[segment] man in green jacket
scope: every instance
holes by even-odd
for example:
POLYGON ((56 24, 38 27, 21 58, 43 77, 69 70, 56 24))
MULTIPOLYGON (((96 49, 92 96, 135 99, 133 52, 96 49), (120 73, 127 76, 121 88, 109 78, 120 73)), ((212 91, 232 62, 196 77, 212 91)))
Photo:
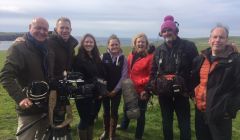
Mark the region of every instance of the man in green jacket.
MULTIPOLYGON (((46 106, 42 104, 38 105, 33 102, 27 95, 24 89, 30 86, 35 82, 42 81, 47 81, 48 75, 48 63, 47 65, 48 55, 47 40, 49 27, 48 22, 43 17, 34 18, 29 26, 29 31, 23 37, 25 41, 17 41, 9 48, 5 63, 1 71, 0 76, 0 81, 8 93, 16 103, 17 107, 16 109, 18 114, 18 126, 17 130, 18 132, 27 125, 32 122, 41 118, 45 114, 47 113, 46 106)), ((40 119, 40 122, 34 125, 18 136, 17 135, 17 140, 30 140, 41 139, 43 136, 47 126, 48 126, 48 118, 40 119)))

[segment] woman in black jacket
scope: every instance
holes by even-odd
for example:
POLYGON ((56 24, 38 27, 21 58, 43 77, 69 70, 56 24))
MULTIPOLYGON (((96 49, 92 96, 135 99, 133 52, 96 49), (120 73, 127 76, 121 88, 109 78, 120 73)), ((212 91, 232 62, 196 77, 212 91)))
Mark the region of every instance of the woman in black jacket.
MULTIPOLYGON (((96 82, 96 79, 101 78, 99 79, 104 79, 105 72, 104 69, 103 65, 101 61, 100 54, 96 44, 96 41, 93 35, 89 34, 85 34, 87 35, 84 35, 80 43, 80 45, 78 53, 75 59, 74 66, 74 71, 83 73, 83 80, 87 83, 92 83, 96 82)), ((88 97, 81 99, 76 99, 76 105, 79 115, 81 119, 78 127, 79 131, 79 136, 81 140, 92 140, 93 138, 93 130, 94 120, 96 117, 98 113, 100 108, 101 102, 99 99, 100 94, 96 91, 93 91, 88 97)))

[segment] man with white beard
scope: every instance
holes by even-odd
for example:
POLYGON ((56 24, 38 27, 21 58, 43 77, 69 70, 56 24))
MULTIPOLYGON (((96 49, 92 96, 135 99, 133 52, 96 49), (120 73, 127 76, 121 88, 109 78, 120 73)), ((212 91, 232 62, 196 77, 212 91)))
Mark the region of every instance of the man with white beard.
POLYGON ((162 120, 163 128, 164 140, 172 140, 177 138, 173 138, 173 115, 175 110, 178 120, 178 124, 180 131, 180 140, 191 140, 190 117, 190 110, 189 97, 192 92, 192 87, 190 79, 191 73, 192 64, 192 60, 198 55, 197 49, 194 43, 186 40, 181 39, 178 35, 179 30, 178 27, 178 23, 174 21, 174 16, 165 16, 163 24, 162 22, 161 29, 159 35, 164 38, 164 43, 157 47, 155 52, 151 71, 150 76, 149 90, 158 89, 154 92, 158 95, 162 114, 162 120), (154 85, 157 85, 154 89, 154 85))

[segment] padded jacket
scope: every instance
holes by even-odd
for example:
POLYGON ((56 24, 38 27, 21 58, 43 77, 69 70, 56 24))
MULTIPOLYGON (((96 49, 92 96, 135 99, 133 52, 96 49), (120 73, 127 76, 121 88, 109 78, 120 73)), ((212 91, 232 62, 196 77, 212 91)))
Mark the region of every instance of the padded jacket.
MULTIPOLYGON (((227 115, 229 117, 234 118, 238 109, 240 109, 240 73, 239 75, 240 67, 240 57, 238 53, 234 52, 231 47, 226 47, 224 54, 216 58, 215 61, 218 61, 216 65, 213 70, 209 73, 206 86, 206 110, 205 110, 207 122, 220 121, 227 115)), ((204 50, 199 57, 195 58, 192 73, 193 79, 192 81, 196 87, 200 83, 200 70, 203 63, 205 59, 208 59, 210 62, 211 50, 209 47, 208 49, 204 50)), ((198 96, 199 93, 195 92, 195 96, 198 96)))
POLYGON ((134 63, 133 65, 132 63, 134 55, 134 53, 131 53, 128 57, 128 73, 129 77, 133 82, 136 90, 139 95, 142 91, 144 91, 149 81, 150 75, 150 71, 152 66, 153 54, 147 54, 146 56, 138 58, 134 63))

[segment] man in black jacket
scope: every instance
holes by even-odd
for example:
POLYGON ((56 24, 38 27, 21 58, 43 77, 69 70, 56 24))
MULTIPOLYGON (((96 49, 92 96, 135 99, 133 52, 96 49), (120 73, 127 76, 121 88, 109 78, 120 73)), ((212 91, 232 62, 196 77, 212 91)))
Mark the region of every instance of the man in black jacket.
POLYGON ((49 101, 49 114, 50 124, 53 128, 54 129, 56 134, 55 138, 60 138, 66 136, 67 134, 70 140, 70 134, 69 136, 68 129, 69 125, 73 118, 72 113, 71 107, 69 102, 67 93, 61 88, 59 84, 59 80, 63 80, 64 76, 64 72, 66 74, 72 70, 72 66, 74 54, 75 53, 74 48, 78 45, 78 41, 72 36, 71 35, 72 28, 71 27, 71 20, 65 17, 62 17, 57 20, 56 25, 53 32, 49 36, 50 53, 51 61, 50 59, 51 77, 52 83, 53 83, 51 87, 49 101), (66 114, 66 119, 65 117, 66 114))
POLYGON ((229 32, 227 28, 221 25, 218 25, 211 30, 209 41, 210 47, 202 51, 199 57, 195 58, 193 66, 193 80, 196 86, 195 89, 195 99, 196 105, 195 124, 196 134, 197 140, 231 140, 232 132, 232 118, 235 118, 238 109, 240 109, 240 77, 239 73, 240 69, 240 59, 239 54, 235 51, 233 46, 227 45, 229 32))
MULTIPOLYGON (((26 94, 24 89, 29 87, 33 82, 46 81, 48 77, 49 73, 47 59, 48 61, 48 56, 47 39, 49 26, 47 21, 43 18, 40 17, 33 19, 29 27, 29 32, 24 35, 24 41, 17 41, 9 48, 5 63, 2 70, 0 74, 0 80, 3 86, 9 94, 15 101, 17 105, 18 121, 18 126, 17 130, 18 132, 27 125, 32 122, 41 118, 47 112, 43 104, 39 105, 33 103, 33 102, 26 94)), ((41 139, 48 125, 48 119, 44 118, 38 123, 33 126, 17 137, 18 140, 37 140, 41 139)))
POLYGON ((175 110, 178 120, 178 125, 180 129, 180 140, 191 140, 190 117, 190 110, 189 97, 188 93, 190 93, 191 89, 190 80, 190 76, 192 65, 192 61, 194 57, 198 55, 197 49, 194 43, 186 40, 184 40, 178 37, 178 25, 174 20, 173 16, 166 16, 162 25, 161 26, 160 36, 164 37, 164 43, 159 46, 156 50, 154 56, 151 73, 150 74, 150 81, 156 81, 150 85, 156 85, 157 91, 154 91, 158 94, 160 107, 161 107, 163 128, 164 140, 173 140, 173 114, 175 110))

